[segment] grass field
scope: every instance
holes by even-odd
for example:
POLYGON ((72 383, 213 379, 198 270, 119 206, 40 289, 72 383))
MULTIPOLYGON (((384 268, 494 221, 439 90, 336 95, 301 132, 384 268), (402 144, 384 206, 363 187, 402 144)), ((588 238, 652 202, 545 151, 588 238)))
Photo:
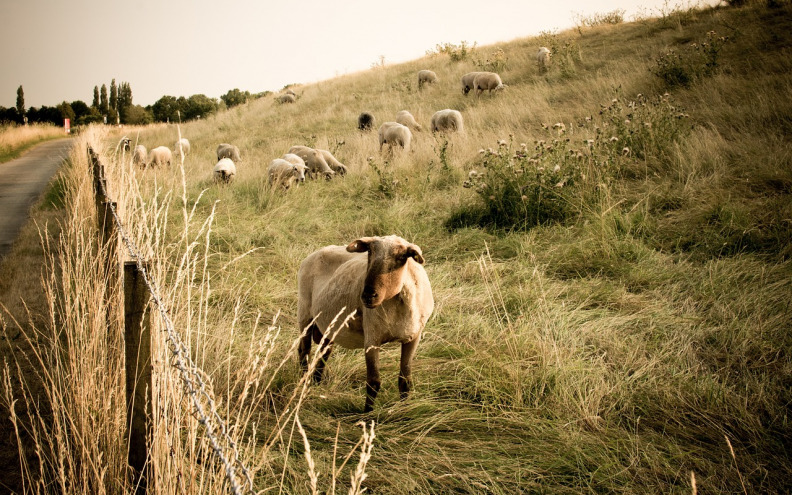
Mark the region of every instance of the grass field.
MULTIPOLYGON (((198 122, 126 132, 137 144, 172 146, 180 133, 192 142, 192 154, 169 169, 141 171, 115 146, 120 136, 93 129, 79 138, 104 150, 111 192, 134 239, 149 260, 173 321, 211 386, 257 489, 270 493, 332 493, 366 488, 369 493, 786 493, 792 490, 789 407, 792 396, 792 264, 792 147, 792 8, 751 3, 746 7, 672 11, 658 18, 589 27, 478 48, 459 62, 443 53, 296 88, 298 101, 288 106, 265 97, 198 122), (426 328, 413 367, 415 390, 407 400, 397 400, 398 347, 386 348, 381 357, 383 386, 373 412, 364 415, 365 363, 361 351, 335 350, 322 385, 307 387, 296 364, 296 274, 300 261, 319 247, 387 233, 399 235, 423 248, 436 308, 426 328), (266 167, 296 143, 330 150, 351 170, 345 178, 309 182, 285 192, 267 187, 266 167), (415 133, 411 152, 379 153, 376 134, 356 131, 357 114, 368 110, 382 123, 408 108, 426 130, 415 133), (460 75, 496 64, 507 89, 494 95, 462 95, 460 75), (211 180, 217 144, 235 143, 243 153, 235 182, 221 187, 211 180), (465 120, 465 133, 433 136, 426 129, 435 110, 460 109, 465 120), (552 67, 541 74, 533 57, 542 44, 554 48, 552 67), (436 71, 440 82, 419 92, 415 73, 424 67, 436 71)), ((63 234, 48 243, 46 292, 51 314, 48 326, 26 332, 46 373, 46 408, 57 420, 28 427, 40 453, 25 468, 34 491, 115 492, 125 483, 124 410, 118 335, 105 329, 101 253, 95 253, 90 176, 85 156, 75 156, 64 178, 63 234)), ((156 413, 151 456, 159 493, 213 493, 225 486, 224 477, 177 378, 162 332, 158 332, 156 413)), ((16 398, 33 411, 31 395, 16 398)))
POLYGON ((49 124, 33 124, 24 126, 0 126, 0 164, 18 157, 26 150, 39 143, 47 140, 61 138, 65 136, 63 129, 49 124))

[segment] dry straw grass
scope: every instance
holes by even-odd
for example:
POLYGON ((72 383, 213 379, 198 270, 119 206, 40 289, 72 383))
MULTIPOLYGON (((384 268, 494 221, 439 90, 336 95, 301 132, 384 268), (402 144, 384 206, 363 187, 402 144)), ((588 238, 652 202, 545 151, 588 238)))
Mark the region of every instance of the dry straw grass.
POLYGON ((17 157, 21 152, 38 143, 46 140, 65 137, 63 128, 54 126, 50 124, 29 124, 31 125, 19 126, 14 125, 6 126, 0 126, 0 163, 17 157))

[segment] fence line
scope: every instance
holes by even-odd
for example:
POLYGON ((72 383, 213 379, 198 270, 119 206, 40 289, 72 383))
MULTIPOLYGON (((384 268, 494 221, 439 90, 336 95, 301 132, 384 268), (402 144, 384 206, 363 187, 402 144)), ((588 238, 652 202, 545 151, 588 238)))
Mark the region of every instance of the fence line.
MULTIPOLYGON (((236 495, 246 491, 254 494, 252 478, 248 469, 239 458, 238 446, 231 436, 225 422, 217 411, 215 402, 202 377, 203 373, 192 360, 188 349, 180 335, 175 329, 155 283, 147 268, 147 264, 136 245, 124 227, 116 211, 116 203, 110 200, 107 191, 104 168, 94 150, 89 145, 88 152, 91 159, 98 212, 109 212, 112 216, 116 232, 121 238, 127 250, 137 267, 137 272, 144 283, 154 304, 158 309, 166 330, 166 340, 175 360, 175 366, 178 370, 186 391, 198 416, 198 422, 204 426, 205 433, 215 453, 223 464, 231 490, 236 495), (215 433, 215 423, 221 435, 232 452, 233 459, 229 459, 215 433), (237 466, 244 477, 244 484, 240 487, 236 471, 237 466), (201 397, 209 404, 209 412, 205 410, 201 397)), ((99 221, 101 226, 104 220, 101 215, 99 221)))

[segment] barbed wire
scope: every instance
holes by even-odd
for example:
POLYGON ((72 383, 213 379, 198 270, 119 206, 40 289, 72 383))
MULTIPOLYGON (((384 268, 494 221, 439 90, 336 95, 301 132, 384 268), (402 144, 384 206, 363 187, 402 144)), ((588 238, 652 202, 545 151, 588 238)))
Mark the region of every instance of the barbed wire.
POLYGON ((125 229, 117 213, 114 203, 109 200, 105 184, 104 167, 99 161, 98 155, 88 146, 89 154, 99 167, 101 177, 97 177, 97 182, 112 214, 115 225, 129 253, 133 258, 155 305, 158 309, 166 330, 169 347, 175 358, 175 366, 178 370, 187 392, 191 398, 199 421, 204 427, 208 438, 216 455, 222 460, 232 492, 236 495, 241 495, 243 489, 249 485, 248 492, 254 493, 252 478, 248 469, 240 459, 238 446, 231 436, 225 422, 216 410, 216 404, 199 372, 199 368, 192 360, 188 349, 180 335, 176 331, 154 281, 143 264, 143 258, 138 248, 125 229), (220 431, 233 453, 233 463, 228 459, 221 444, 215 436, 212 416, 219 427, 220 431), (245 484, 240 488, 237 478, 235 466, 239 467, 245 478, 245 484), (206 413, 199 397, 204 397, 210 408, 210 414, 206 413))

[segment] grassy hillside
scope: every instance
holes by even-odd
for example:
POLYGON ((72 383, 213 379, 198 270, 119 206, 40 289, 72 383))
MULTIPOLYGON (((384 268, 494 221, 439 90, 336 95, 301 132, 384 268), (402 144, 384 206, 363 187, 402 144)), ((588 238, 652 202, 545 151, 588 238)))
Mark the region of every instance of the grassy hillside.
MULTIPOLYGON (((597 26, 483 47, 457 62, 444 53, 295 88, 300 98, 290 106, 265 98, 198 122, 140 130, 129 137, 149 147, 174 144, 179 132, 193 143, 183 167, 141 172, 114 148, 118 135, 102 138, 111 170, 110 185, 136 240, 158 264, 157 276, 174 320, 220 399, 219 411, 235 425, 244 461, 256 471, 256 488, 282 487, 284 493, 312 493, 312 473, 320 490, 346 490, 359 455, 360 421, 375 423, 375 438, 363 485, 371 493, 694 493, 784 493, 792 490, 789 413, 792 367, 790 352, 792 165, 788 136, 792 134, 792 16, 789 7, 751 6, 738 9, 687 10, 626 24, 597 26), (297 267, 303 258, 323 245, 348 243, 360 236, 397 234, 422 247, 436 303, 414 363, 415 390, 408 400, 397 400, 398 350, 394 345, 381 354, 383 387, 373 413, 362 414, 366 367, 361 351, 334 351, 324 383, 304 391, 294 353, 297 267), (381 124, 407 108, 426 129, 433 112, 455 108, 465 116, 465 133, 445 136, 416 132, 411 152, 379 153, 376 134, 356 131, 357 114, 368 110, 381 124), (345 178, 310 182, 285 192, 267 187, 266 166, 296 143, 331 150, 351 171, 345 178), (463 96, 458 82, 462 73, 496 66, 508 88, 501 93, 463 96), (222 142, 235 143, 243 153, 236 181, 225 187, 212 183, 215 147, 222 142), (541 45, 553 47, 553 62, 547 74, 537 70, 534 55, 541 45), (424 67, 436 71, 440 83, 418 92, 415 74, 424 67)), ((162 490, 204 491, 216 485, 217 466, 206 460, 200 430, 171 375, 164 371, 153 461, 162 490)), ((85 439, 120 425, 112 404, 119 384, 88 358, 51 356, 77 367, 98 390, 70 392, 85 397, 101 397, 106 421, 61 428, 85 439)), ((70 198, 75 219, 90 207, 88 184, 76 166, 70 198)), ((107 341, 100 324, 74 319, 73 338, 107 341)), ((58 254, 80 266, 79 235, 67 236, 58 254)), ((122 448, 106 431, 100 443, 108 465, 122 448)), ((124 478, 116 465, 96 485, 124 478)), ((96 346, 97 360, 117 362, 114 355, 96 346)), ((158 366, 171 362, 163 343, 158 366)), ((89 478, 80 462, 69 468, 89 478)))

